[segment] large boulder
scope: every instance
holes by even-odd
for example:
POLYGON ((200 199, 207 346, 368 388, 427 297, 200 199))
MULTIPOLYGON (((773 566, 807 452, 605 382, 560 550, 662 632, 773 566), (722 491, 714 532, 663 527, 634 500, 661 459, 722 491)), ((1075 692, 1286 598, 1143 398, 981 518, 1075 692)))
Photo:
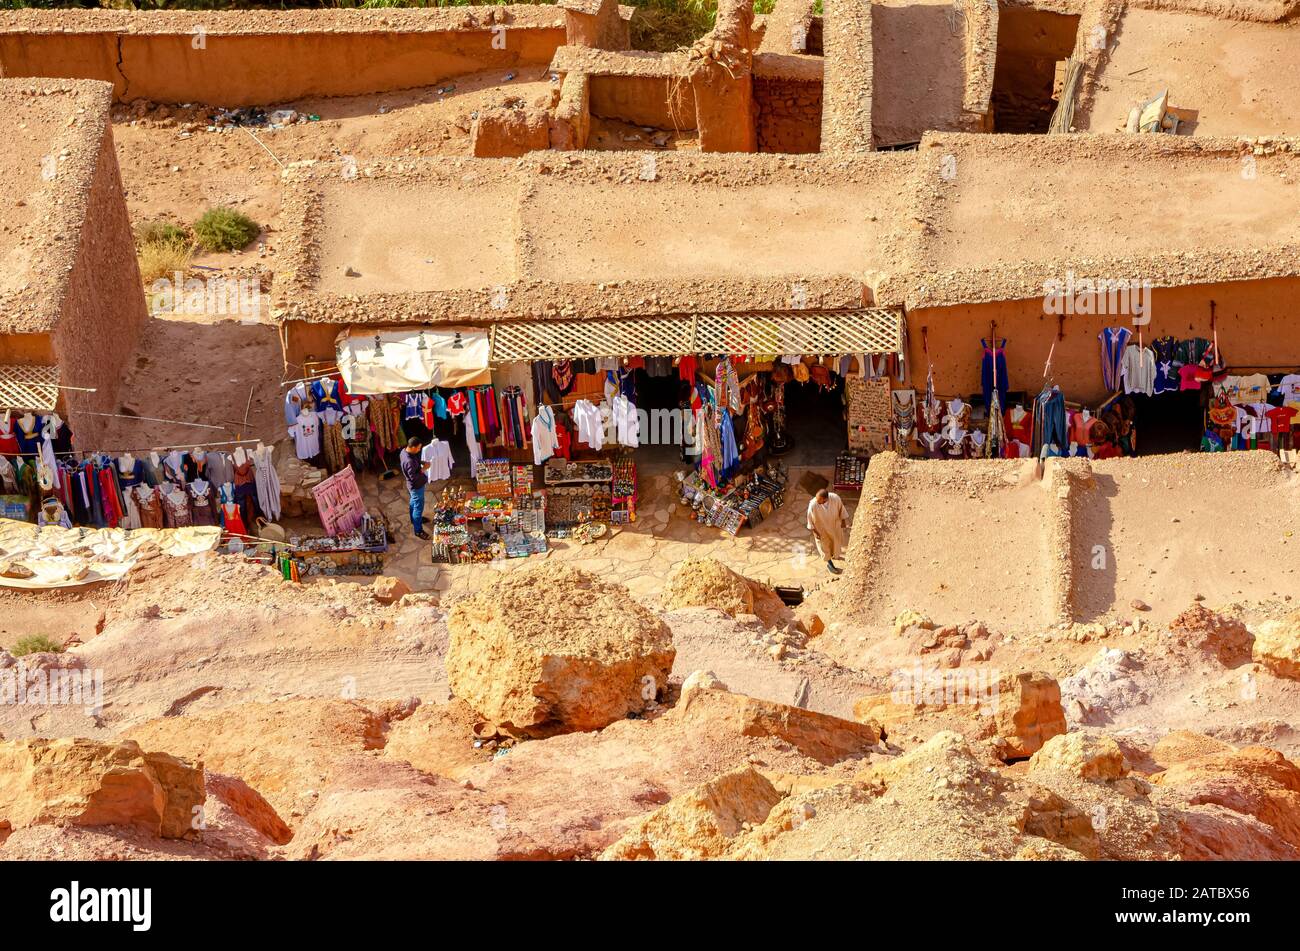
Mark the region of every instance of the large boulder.
POLYGON ((675 656, 670 630, 658 617, 632 599, 626 588, 604 582, 581 570, 557 563, 510 572, 455 605, 448 619, 450 636, 446 663, 449 685, 454 695, 506 732, 536 736, 601 728, 646 708, 666 686, 675 656))
POLYGON ((1054 678, 1042 672, 1022 672, 1004 676, 998 683, 997 699, 993 713, 999 756, 1005 760, 1032 756, 1048 740, 1067 731, 1059 684, 1054 678))
POLYGON ((938 715, 964 733, 992 740, 996 754, 1003 760, 1022 759, 1031 756, 1050 738, 1066 732, 1067 728, 1058 684, 1051 676, 1038 672, 1023 672, 1005 675, 995 681, 959 677, 957 673, 937 671, 949 675, 886 693, 864 696, 854 703, 854 720, 882 724, 888 730, 916 719, 938 715), (958 725, 963 721, 971 722, 971 729, 958 725))
POLYGON ((1103 734, 1067 733, 1051 737, 1029 760, 1030 776, 1042 770, 1060 770, 1083 779, 1096 780, 1121 779, 1128 771, 1123 751, 1115 740, 1103 734))
POLYGON ((1183 802, 1193 806, 1210 804, 1222 806, 1234 812, 1252 817, 1273 828, 1279 838, 1293 847, 1300 847, 1300 769, 1278 751, 1263 747, 1247 747, 1239 750, 1215 753, 1177 763, 1152 777, 1152 783, 1176 793, 1183 802))
POLYGON ((17 828, 39 824, 62 823, 81 826, 138 825, 162 837, 180 838, 196 827, 195 816, 205 800, 203 763, 192 764, 162 753, 145 753, 135 741, 105 742, 77 738, 31 739, 0 744, 0 827, 17 828))
POLYGON ((550 148, 549 116, 546 110, 520 103, 485 108, 480 111, 471 128, 471 146, 475 157, 519 157, 530 151, 545 150, 550 148))
POLYGON ((1296 612, 1281 620, 1264 622, 1257 630, 1252 651, 1253 659, 1279 677, 1300 680, 1300 612, 1296 612))
POLYGON ((742 832, 763 822, 773 807, 783 798, 770 781, 751 767, 744 767, 706 782, 679 796, 642 819, 601 855, 602 860, 632 860, 711 859, 723 857, 742 832))

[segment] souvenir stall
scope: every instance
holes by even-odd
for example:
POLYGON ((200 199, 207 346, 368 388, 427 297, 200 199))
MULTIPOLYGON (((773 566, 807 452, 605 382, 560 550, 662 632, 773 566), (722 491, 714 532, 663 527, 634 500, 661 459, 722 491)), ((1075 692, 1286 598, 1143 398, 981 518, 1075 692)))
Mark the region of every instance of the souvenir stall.
MULTIPOLYGON (((756 524, 783 501, 787 466, 774 461, 800 445, 823 446, 789 421, 788 384, 835 401, 830 412, 816 414, 811 422, 831 430, 831 443, 845 444, 841 415, 846 377, 873 378, 901 370, 901 357, 770 355, 635 355, 544 359, 539 354, 605 348, 602 335, 614 335, 608 323, 559 322, 491 328, 414 328, 346 331, 337 340, 337 363, 308 380, 295 381, 286 399, 286 419, 301 456, 336 472, 336 467, 368 468, 352 447, 359 441, 371 470, 391 470, 398 450, 413 435, 423 444, 431 483, 447 482, 456 464, 466 465, 474 484, 435 484, 429 529, 435 562, 456 563, 545 552, 547 538, 590 540, 612 525, 635 523, 641 489, 640 461, 690 465, 679 477, 679 494, 691 517, 731 532, 756 524), (348 416, 356 417, 348 436, 325 441, 319 434, 330 426, 348 426, 348 416), (327 441, 343 447, 337 455, 326 453, 327 441), (508 330, 516 336, 504 347, 501 338, 508 330), (672 432, 641 432, 662 425, 672 432)), ((891 333, 901 321, 886 315, 891 333)))
MULTIPOLYGON (((260 525, 280 519, 280 486, 273 459, 273 449, 255 440, 230 440, 178 448, 74 449, 71 429, 56 411, 0 414, 0 511, 5 517, 69 527, 141 529, 219 526, 231 537, 253 537, 260 525)), ((218 427, 164 420, 170 423, 214 429, 218 427)))

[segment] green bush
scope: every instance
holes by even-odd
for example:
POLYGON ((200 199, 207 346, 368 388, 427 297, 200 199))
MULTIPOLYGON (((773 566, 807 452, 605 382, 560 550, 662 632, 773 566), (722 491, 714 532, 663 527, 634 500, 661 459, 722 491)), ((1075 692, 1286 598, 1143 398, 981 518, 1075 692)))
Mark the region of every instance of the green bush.
POLYGON ((214 207, 205 212, 194 224, 193 231, 200 246, 209 251, 222 252, 237 250, 244 248, 256 237, 260 230, 259 226, 249 217, 229 207, 214 207))
POLYGON ((189 243, 191 239, 188 231, 182 226, 175 224, 164 219, 158 219, 141 223, 136 229, 137 245, 161 244, 176 245, 184 245, 189 243))
POLYGON ((19 657, 34 653, 49 652, 61 653, 64 649, 62 645, 45 635, 29 635, 19 639, 10 650, 10 654, 15 657, 19 657))

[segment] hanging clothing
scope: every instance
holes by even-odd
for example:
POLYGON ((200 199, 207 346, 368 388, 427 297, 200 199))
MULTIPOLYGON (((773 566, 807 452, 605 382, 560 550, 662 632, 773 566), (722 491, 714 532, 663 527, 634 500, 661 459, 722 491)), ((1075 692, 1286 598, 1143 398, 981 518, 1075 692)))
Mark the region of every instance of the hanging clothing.
POLYGON ((998 406, 1005 405, 1008 386, 1008 376, 1005 352, 1006 338, 990 342, 981 338, 980 343, 983 351, 981 362, 981 384, 986 409, 992 406, 992 395, 995 390, 998 395, 998 406))
POLYGON ((610 404, 610 416, 613 431, 618 444, 634 448, 639 445, 639 419, 636 407, 627 396, 620 395, 614 397, 610 404))
POLYGON ((1108 392, 1114 393, 1119 391, 1123 357, 1125 348, 1131 335, 1131 331, 1123 326, 1113 328, 1103 328, 1098 337, 1101 344, 1101 361, 1103 382, 1108 392))
POLYGON ((577 429, 577 435, 578 441, 584 443, 592 449, 598 451, 603 449, 605 438, 605 425, 600 409, 587 400, 578 400, 573 407, 571 414, 577 429))
POLYGON ((161 499, 165 528, 180 528, 192 526, 192 518, 188 495, 184 488, 172 487, 161 493, 161 499))
POLYGON ((535 464, 540 465, 556 454, 558 442, 556 430, 556 421, 553 409, 547 405, 540 405, 531 425, 531 432, 534 460, 535 464))
POLYGON ((196 526, 215 526, 220 524, 219 510, 216 497, 216 493, 211 483, 204 481, 198 481, 191 484, 188 488, 190 499, 192 524, 196 526))
POLYGON ((1156 385, 1157 367, 1154 349, 1129 345, 1124 352, 1121 374, 1124 392, 1128 394, 1136 393, 1150 396, 1156 394, 1156 385))
POLYGON ((1067 422, 1063 395, 1058 387, 1053 386, 1044 388, 1034 400, 1031 452, 1035 456, 1064 456, 1068 448, 1067 422))
POLYGON ((289 435, 294 438, 296 455, 299 459, 306 460, 312 459, 321 453, 321 418, 309 409, 300 414, 296 423, 289 430, 289 435))
POLYGON ((427 477, 430 482, 441 481, 450 478, 451 472, 454 465, 454 460, 448 443, 437 438, 422 448, 421 455, 422 462, 428 464, 427 477))
POLYGON ((281 486, 273 459, 274 448, 270 446, 260 446, 253 454, 257 500, 259 509, 269 521, 278 521, 281 516, 281 486))

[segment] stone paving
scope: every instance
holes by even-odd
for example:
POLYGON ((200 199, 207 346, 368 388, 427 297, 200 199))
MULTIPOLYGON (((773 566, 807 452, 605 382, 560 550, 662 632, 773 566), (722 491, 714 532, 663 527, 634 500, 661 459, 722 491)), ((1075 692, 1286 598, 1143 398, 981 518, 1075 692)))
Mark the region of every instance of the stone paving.
MULTIPOLYGON (((753 529, 744 529, 734 538, 718 529, 696 523, 678 501, 675 478, 670 474, 640 478, 637 522, 627 525, 612 525, 606 536, 586 546, 572 539, 551 540, 548 554, 479 564, 433 565, 428 542, 416 539, 410 530, 407 494, 402 479, 378 480, 370 476, 362 480, 362 491, 371 510, 381 509, 396 531, 384 573, 405 579, 415 590, 457 596, 477 589, 488 576, 539 562, 543 558, 562 559, 591 572, 626 585, 638 598, 655 599, 673 568, 688 557, 714 557, 744 576, 773 584, 816 586, 832 577, 818 557, 804 521, 809 494, 797 485, 807 469, 792 467, 784 506, 753 529)), ((426 513, 430 516, 434 501, 448 482, 432 483, 427 490, 426 513)), ((842 498, 851 515, 858 499, 849 494, 842 498)), ((813 469, 829 479, 830 469, 813 469)))

